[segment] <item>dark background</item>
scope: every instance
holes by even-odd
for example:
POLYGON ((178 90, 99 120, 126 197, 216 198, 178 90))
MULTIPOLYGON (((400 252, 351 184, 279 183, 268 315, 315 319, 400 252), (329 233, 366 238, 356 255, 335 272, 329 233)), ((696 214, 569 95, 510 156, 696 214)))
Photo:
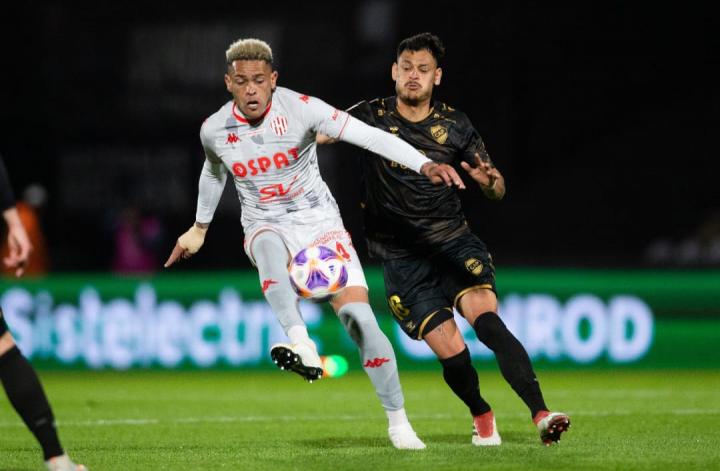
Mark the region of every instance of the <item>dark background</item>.
MULTIPOLYGON (((75 4, 49 1, 2 7, 0 115, 0 146, 18 198, 29 183, 40 182, 50 197, 41 213, 53 271, 107 270, 112 260, 114 223, 123 208, 134 207, 160 220, 165 236, 156 247, 158 265, 170 251, 176 239, 194 220, 198 174, 204 160, 198 137, 201 122, 229 99, 222 81, 225 48, 238 37, 260 37, 273 45, 280 84, 345 108, 360 100, 394 94, 390 71, 398 41, 421 31, 435 31, 447 45, 443 82, 435 96, 468 114, 483 137, 492 157, 507 179, 508 195, 501 203, 485 201, 477 189, 463 195, 470 224, 489 245, 498 265, 647 267, 720 265, 720 196, 716 139, 719 107, 717 61, 718 34, 709 11, 689 10, 691 3, 631 5, 620 2, 557 4, 546 2, 305 2, 172 4, 163 2, 75 4)), ((248 267, 234 189, 224 195, 202 252, 181 267, 188 269, 248 267)), ((356 161, 361 155, 346 144, 320 148, 322 170, 337 199, 347 225, 364 257, 356 161)))

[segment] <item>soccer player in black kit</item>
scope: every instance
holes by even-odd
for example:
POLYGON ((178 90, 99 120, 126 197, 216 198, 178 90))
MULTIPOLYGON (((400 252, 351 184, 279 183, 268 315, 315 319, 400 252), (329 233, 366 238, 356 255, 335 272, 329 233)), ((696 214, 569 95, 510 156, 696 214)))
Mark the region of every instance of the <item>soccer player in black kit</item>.
MULTIPOLYGON (((41 445, 47 469, 51 471, 87 471, 86 467, 74 463, 62 449, 56 429, 54 416, 38 377, 31 365, 18 349, 6 323, 0 307, 0 381, 12 405, 41 445)), ((0 159, 0 210, 7 227, 7 239, 9 254, 3 261, 6 266, 14 269, 17 277, 22 275, 31 251, 32 247, 17 211, 8 176, 1 156, 0 159)))
MULTIPOLYGON (((503 377, 528 407, 543 443, 547 445, 558 441, 571 422, 566 414, 548 410, 526 350, 508 329, 497 314, 498 307, 493 261, 485 245, 468 227, 456 188, 449 186, 434 186, 421 176, 390 162, 373 156, 362 159, 366 185, 365 220, 369 254, 382 261, 387 299, 395 319, 407 335, 414 339, 425 341, 439 358, 445 380, 454 393, 470 408, 474 425, 472 443, 479 446, 501 445, 501 440, 490 405, 480 396, 478 375, 471 362, 471 357, 453 317, 453 308, 457 309, 473 327, 478 339, 494 352, 503 377)), ((347 111, 363 121, 398 136, 438 163, 459 164, 480 187, 484 195, 492 200, 501 200, 506 192, 504 178, 491 160, 480 136, 466 115, 444 103, 432 100, 433 87, 441 84, 442 72, 439 63, 444 54, 444 47, 438 37, 429 33, 422 33, 404 40, 398 45, 396 60, 392 67, 392 77, 395 82, 396 96, 361 102, 347 111)))

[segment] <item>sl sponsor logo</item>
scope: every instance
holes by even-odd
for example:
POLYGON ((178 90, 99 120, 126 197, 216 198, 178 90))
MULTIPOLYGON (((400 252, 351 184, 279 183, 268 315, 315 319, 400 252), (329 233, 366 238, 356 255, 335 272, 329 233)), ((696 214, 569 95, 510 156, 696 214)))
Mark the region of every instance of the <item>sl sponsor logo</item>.
MULTIPOLYGON (((280 183, 266 186, 259 189, 259 193, 262 195, 259 201, 262 202, 266 202, 272 199, 282 197, 292 197, 297 195, 295 194, 289 195, 293 185, 298 178, 297 174, 286 186, 280 183)), ((300 193, 302 193, 302 189, 300 189, 300 193)))
POLYGON ((380 367, 385 363, 387 363, 391 361, 387 358, 377 358, 377 357, 373 359, 369 359, 364 363, 363 367, 366 368, 376 368, 380 367))
POLYGON ((295 160, 299 159, 298 148, 291 148, 285 153, 281 152, 275 153, 272 158, 265 156, 250 159, 246 162, 235 162, 232 166, 232 171, 235 176, 242 178, 248 176, 255 176, 259 173, 265 173, 270 167, 274 166, 274 168, 279 169, 290 165, 288 154, 295 160))
POLYGON ((474 258, 471 258, 465 261, 465 265, 466 269, 474 275, 479 276, 483 269, 483 263, 478 260, 474 258))
POLYGON ((433 138, 441 145, 445 143, 447 139, 448 135, 447 128, 441 125, 435 125, 430 128, 430 132, 433 138))

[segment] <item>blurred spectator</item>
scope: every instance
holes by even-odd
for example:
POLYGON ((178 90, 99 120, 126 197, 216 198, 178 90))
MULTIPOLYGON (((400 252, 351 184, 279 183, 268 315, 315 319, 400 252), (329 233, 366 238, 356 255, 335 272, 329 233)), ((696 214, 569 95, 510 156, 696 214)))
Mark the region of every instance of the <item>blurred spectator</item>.
POLYGON ((114 251, 112 263, 112 268, 115 273, 128 274, 149 273, 160 267, 160 259, 158 254, 163 242, 163 231, 161 222, 157 217, 150 215, 145 215, 136 207, 130 206, 125 208, 119 213, 114 225, 113 241, 114 251))
POLYGON ((645 260, 652 265, 675 266, 720 266, 720 208, 710 212, 707 216, 697 227, 693 234, 676 242, 668 238, 657 239, 648 246, 645 252, 645 260))
MULTIPOLYGON (((25 267, 25 274, 31 276, 39 276, 47 274, 49 265, 47 247, 41 223, 41 213, 47 199, 47 193, 44 187, 38 184, 32 184, 25 189, 22 201, 16 202, 16 208, 21 222, 24 226, 33 249, 32 255, 27 263, 25 267)), ((0 253, 3 259, 9 255, 9 248, 7 245, 7 241, 3 239, 3 243, 0 253)), ((8 276, 14 276, 14 268, 3 267, 3 273, 8 276)))

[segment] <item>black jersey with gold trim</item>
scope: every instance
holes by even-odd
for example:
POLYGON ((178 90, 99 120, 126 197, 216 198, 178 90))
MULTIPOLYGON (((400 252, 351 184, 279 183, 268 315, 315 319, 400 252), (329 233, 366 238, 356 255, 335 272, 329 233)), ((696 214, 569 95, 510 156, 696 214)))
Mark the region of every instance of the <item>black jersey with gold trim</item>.
MULTIPOLYGON (((456 188, 443 185, 433 185, 425 176, 371 153, 362 160, 366 188, 365 205, 365 221, 369 252, 372 256, 382 259, 391 259, 405 256, 418 250, 432 250, 433 246, 452 239, 469 231, 456 188)), ((416 124, 405 119, 396 111, 396 97, 361 102, 349 109, 349 113, 368 124, 398 136, 435 162, 451 164, 458 164, 462 159, 474 165, 474 155, 478 153, 483 160, 489 160, 483 141, 465 114, 439 101, 435 101, 429 116, 416 124)))

